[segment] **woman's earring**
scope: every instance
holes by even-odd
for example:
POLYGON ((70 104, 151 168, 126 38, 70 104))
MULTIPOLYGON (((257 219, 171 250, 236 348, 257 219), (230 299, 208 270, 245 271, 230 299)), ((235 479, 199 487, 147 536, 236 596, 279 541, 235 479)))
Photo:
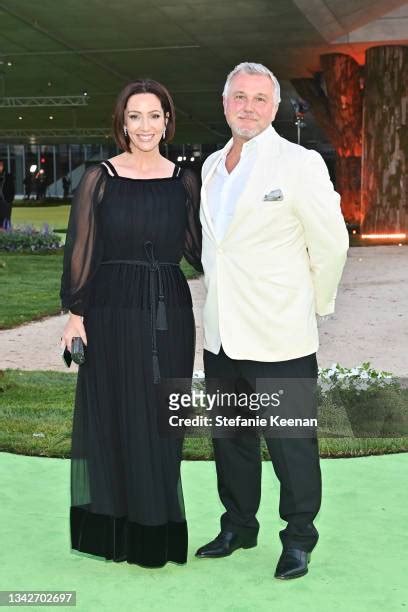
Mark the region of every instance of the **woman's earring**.
POLYGON ((128 135, 128 131, 126 126, 124 126, 124 133, 126 137, 128 135))
POLYGON ((165 139, 166 133, 166 128, 165 126, 163 133, 163 141, 165 139))

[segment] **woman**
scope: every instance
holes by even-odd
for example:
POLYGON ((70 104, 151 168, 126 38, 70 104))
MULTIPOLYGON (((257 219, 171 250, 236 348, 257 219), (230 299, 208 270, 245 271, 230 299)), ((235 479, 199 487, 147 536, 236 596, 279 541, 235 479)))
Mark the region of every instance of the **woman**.
POLYGON ((79 367, 72 436, 70 528, 72 548, 109 559, 158 568, 169 561, 185 564, 187 557, 187 533, 180 476, 182 440, 158 435, 159 385, 163 379, 192 377, 195 348, 195 330, 191 296, 187 282, 178 264, 183 256, 201 272, 201 233, 199 219, 199 185, 193 172, 176 166, 160 154, 159 143, 171 140, 175 130, 174 104, 166 88, 153 80, 138 80, 126 86, 118 97, 114 113, 114 136, 123 153, 87 170, 75 192, 70 217, 65 248, 61 292, 62 305, 71 311, 61 342, 70 349, 72 338, 80 336, 86 346, 86 362, 79 367))

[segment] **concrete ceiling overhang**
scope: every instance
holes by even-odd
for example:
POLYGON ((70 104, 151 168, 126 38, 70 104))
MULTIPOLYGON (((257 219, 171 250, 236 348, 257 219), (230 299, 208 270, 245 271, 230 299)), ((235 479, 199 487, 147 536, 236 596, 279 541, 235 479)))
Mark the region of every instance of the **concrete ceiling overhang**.
MULTIPOLYGON (((408 4, 397 0, 371 2, 367 0, 234 0, 118 0, 108 4, 105 0, 67 1, 43 0, 39 3, 22 0, 0 0, 0 98, 80 96, 85 90, 88 95, 85 105, 0 107, 0 142, 104 142, 110 128, 112 109, 116 95, 127 82, 144 75, 162 81, 174 95, 177 111, 176 143, 221 143, 229 137, 222 110, 221 93, 227 73, 238 63, 246 60, 264 63, 275 73, 282 85, 282 101, 275 123, 277 131, 294 141, 296 135, 290 98, 296 96, 289 79, 311 76, 320 69, 319 58, 322 53, 340 52, 352 55, 359 63, 363 63, 365 48, 379 44, 408 44, 408 4)), ((312 116, 308 118, 303 138, 306 145, 325 140, 314 124, 312 116)))

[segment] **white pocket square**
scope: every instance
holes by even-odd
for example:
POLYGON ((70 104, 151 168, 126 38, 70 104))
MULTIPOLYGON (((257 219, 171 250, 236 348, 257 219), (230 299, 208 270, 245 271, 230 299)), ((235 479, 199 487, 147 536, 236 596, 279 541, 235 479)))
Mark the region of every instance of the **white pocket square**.
POLYGON ((283 200, 283 194, 281 190, 282 189, 275 189, 264 195, 263 200, 264 201, 279 201, 283 200))

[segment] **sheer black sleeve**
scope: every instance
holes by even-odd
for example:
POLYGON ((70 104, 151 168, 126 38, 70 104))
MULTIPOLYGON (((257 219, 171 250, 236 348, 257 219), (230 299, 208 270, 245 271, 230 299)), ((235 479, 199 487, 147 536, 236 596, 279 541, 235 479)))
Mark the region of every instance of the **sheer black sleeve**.
POLYGON ((103 247, 97 221, 98 213, 98 206, 102 199, 106 180, 106 173, 100 165, 88 168, 82 177, 73 197, 68 225, 63 261, 63 268, 60 293, 62 308, 78 315, 83 315, 86 308, 89 285, 100 263, 103 253, 103 247))
POLYGON ((184 169, 182 176, 182 180, 187 194, 186 206, 187 214, 187 224, 184 249, 184 257, 198 272, 203 273, 203 269, 201 261, 202 239, 202 230, 199 216, 200 210, 200 183, 195 173, 190 169, 184 169))

